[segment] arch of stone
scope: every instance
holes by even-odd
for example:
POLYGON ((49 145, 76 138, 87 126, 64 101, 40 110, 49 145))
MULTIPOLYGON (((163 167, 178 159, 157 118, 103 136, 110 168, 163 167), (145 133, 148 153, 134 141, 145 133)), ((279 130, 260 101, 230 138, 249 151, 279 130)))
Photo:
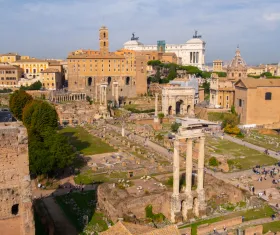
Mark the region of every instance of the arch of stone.
POLYGON ((206 212, 206 208, 204 186, 204 154, 205 136, 203 132, 203 125, 196 119, 189 119, 183 122, 175 137, 174 147, 173 166, 173 193, 171 197, 171 221, 175 223, 175 222, 186 221, 194 217, 203 216, 206 212), (187 145, 186 158, 185 173, 186 181, 186 186, 184 191, 180 193, 180 145, 185 144, 185 140, 187 145), (193 142, 195 139, 199 141, 198 167, 197 178, 197 189, 192 191, 193 155, 192 157, 193 150, 193 142))

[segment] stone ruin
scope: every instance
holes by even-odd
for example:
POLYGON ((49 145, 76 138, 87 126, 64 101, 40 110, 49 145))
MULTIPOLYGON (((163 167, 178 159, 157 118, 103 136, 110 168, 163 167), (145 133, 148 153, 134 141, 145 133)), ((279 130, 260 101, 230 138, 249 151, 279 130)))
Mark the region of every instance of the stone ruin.
POLYGON ((19 235, 31 235, 35 234, 32 206, 31 183, 29 172, 28 145, 28 139, 27 132, 21 123, 0 123, 0 157, 1 161, 0 168, 0 201, 1 205, 0 210, 0 234, 19 235))
POLYGON ((61 124, 67 123, 70 124, 78 124, 89 123, 93 123, 93 121, 101 118, 105 118, 109 117, 109 114, 106 107, 102 106, 98 104, 89 104, 88 102, 84 101, 76 101, 76 102, 61 104, 57 104, 55 107, 58 114, 59 120, 61 124))

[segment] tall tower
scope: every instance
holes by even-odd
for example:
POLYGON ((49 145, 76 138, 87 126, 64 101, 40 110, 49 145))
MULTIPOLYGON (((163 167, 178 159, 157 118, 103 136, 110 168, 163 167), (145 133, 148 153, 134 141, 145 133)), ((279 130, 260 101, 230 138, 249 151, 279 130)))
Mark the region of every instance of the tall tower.
POLYGON ((100 48, 100 52, 105 54, 109 52, 109 39, 108 28, 104 26, 102 26, 99 31, 99 38, 100 48))

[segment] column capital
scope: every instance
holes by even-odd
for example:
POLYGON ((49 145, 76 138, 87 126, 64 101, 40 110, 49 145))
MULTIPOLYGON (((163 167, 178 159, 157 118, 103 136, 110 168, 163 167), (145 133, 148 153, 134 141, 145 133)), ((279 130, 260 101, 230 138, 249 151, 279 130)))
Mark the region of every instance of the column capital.
POLYGON ((199 136, 199 140, 200 140, 204 141, 206 137, 205 136, 201 136, 200 138, 199 136))

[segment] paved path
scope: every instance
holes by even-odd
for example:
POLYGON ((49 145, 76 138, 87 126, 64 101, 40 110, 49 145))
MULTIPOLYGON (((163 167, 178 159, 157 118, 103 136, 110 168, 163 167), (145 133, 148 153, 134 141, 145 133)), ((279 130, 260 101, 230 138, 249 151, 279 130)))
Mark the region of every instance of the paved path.
POLYGON ((241 227, 250 226, 260 225, 276 221, 279 221, 280 219, 279 217, 276 217, 273 221, 269 216, 268 218, 264 218, 248 221, 245 222, 240 225, 232 227, 230 227, 230 230, 233 230, 241 227))
MULTIPOLYGON (((265 151, 265 148, 259 146, 243 141, 240 139, 232 137, 228 135, 224 135, 224 139, 226 139, 230 141, 247 147, 258 151, 263 152, 265 151)), ((280 155, 277 155, 275 151, 269 150, 269 156, 273 157, 279 160, 280 160, 280 155)))
POLYGON ((76 229, 70 222, 66 217, 64 213, 56 203, 54 199, 51 197, 46 197, 48 198, 44 198, 43 201, 50 215, 54 222, 55 226, 55 230, 57 235, 66 235, 64 234, 71 235, 77 235, 78 233, 76 229))

